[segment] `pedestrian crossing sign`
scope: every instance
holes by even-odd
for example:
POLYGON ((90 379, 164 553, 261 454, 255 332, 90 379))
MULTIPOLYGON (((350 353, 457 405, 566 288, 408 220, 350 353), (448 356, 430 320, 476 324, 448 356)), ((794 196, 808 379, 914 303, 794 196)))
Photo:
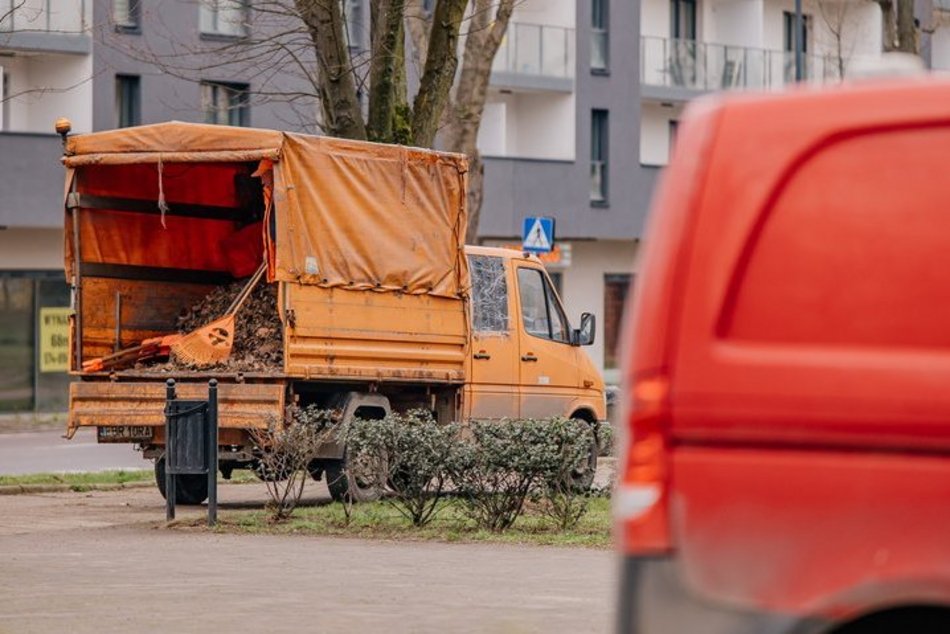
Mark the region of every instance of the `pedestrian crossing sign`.
POLYGON ((523 251, 531 253, 547 253, 553 250, 555 239, 555 222, 553 218, 543 217, 526 217, 523 222, 522 243, 523 251))

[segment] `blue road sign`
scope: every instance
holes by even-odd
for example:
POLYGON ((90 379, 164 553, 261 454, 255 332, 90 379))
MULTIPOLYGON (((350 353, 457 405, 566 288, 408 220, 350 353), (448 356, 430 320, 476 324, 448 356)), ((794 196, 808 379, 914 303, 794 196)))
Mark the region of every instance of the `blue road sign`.
POLYGON ((553 218, 541 217, 526 217, 523 222, 522 241, 522 246, 524 251, 532 253, 546 253, 552 251, 554 247, 555 237, 555 222, 553 218))

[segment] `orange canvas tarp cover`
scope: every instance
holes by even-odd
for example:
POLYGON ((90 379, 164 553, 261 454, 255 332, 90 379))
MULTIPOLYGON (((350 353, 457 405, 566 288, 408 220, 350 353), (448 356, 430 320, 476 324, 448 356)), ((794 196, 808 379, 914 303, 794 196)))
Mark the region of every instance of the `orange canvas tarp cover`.
MULTIPOLYGON (((467 163, 460 155, 403 147, 271 131, 174 122, 70 137, 64 162, 82 177, 84 167, 115 165, 156 164, 155 177, 147 179, 150 192, 157 187, 157 164, 193 163, 273 161, 273 199, 276 218, 276 268, 269 273, 272 278, 322 286, 456 297, 465 294, 467 275, 463 246, 466 222, 465 197, 467 163)), ((215 245, 219 235, 207 242, 215 245)), ((109 241, 100 237, 99 245, 109 241)))

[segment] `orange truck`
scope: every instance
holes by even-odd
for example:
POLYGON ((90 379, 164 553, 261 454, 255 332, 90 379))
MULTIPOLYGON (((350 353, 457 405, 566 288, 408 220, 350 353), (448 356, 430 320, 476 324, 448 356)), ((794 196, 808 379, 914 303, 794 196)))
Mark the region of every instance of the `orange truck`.
MULTIPOLYGON (((212 377, 219 381, 219 465, 226 478, 234 468, 255 468, 259 454, 250 432, 281 421, 288 405, 331 407, 348 417, 380 418, 391 411, 425 407, 440 421, 562 415, 582 419, 596 427, 605 417, 604 385, 600 374, 580 347, 594 341, 595 317, 585 313, 578 329, 572 329, 552 284, 538 258, 511 250, 465 246, 467 163, 463 156, 433 151, 271 131, 173 122, 64 138, 66 271, 73 288, 74 314, 71 325, 71 385, 67 436, 84 427, 96 427, 99 442, 135 443, 154 464, 160 489, 164 483, 164 389, 167 378, 175 378, 181 398, 200 397, 212 377), (174 332, 180 311, 255 267, 255 261, 266 265, 265 282, 277 288, 273 324, 282 332, 282 367, 241 371, 221 368, 163 372, 140 366, 100 367, 88 362, 174 332), (234 264, 235 244, 251 267, 234 264)), ((328 445, 310 469, 316 479, 327 473, 333 495, 340 496, 345 450, 328 445)), ((199 503, 207 496, 202 477, 179 477, 178 502, 199 503)), ((597 452, 593 446, 588 464, 578 468, 581 482, 592 478, 597 452)), ((374 484, 368 483, 360 495, 374 496, 374 484)))

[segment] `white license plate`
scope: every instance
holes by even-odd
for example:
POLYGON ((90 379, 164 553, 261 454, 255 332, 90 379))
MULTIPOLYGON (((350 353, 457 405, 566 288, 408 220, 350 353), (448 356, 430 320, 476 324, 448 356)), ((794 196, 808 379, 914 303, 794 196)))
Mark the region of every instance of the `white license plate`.
POLYGON ((100 441, 151 440, 155 434, 152 426, 100 426, 98 429, 98 437, 100 441))

